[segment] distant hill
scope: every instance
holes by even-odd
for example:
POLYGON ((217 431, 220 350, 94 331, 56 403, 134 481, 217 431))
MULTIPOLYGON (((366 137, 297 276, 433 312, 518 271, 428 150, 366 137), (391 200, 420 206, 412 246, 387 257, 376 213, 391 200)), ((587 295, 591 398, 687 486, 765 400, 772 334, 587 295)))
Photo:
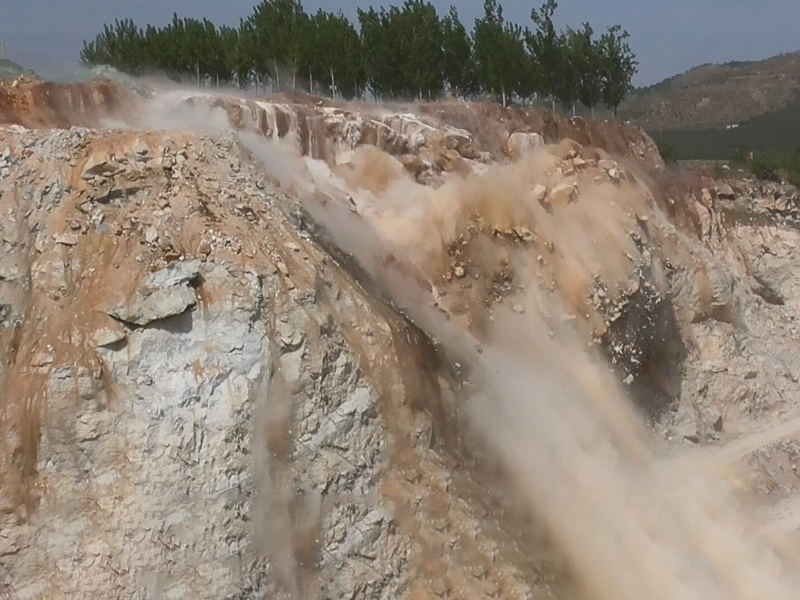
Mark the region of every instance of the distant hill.
POLYGON ((34 72, 28 69, 22 67, 16 63, 7 59, 0 59, 0 80, 16 79, 21 75, 28 77, 34 77, 36 76, 34 72))
POLYGON ((728 159, 746 154, 752 151, 756 157, 777 157, 789 155, 800 148, 800 103, 794 103, 784 108, 768 112, 741 123, 739 127, 729 129, 723 128, 709 128, 695 129, 677 128, 649 131, 663 153, 668 154, 668 158, 685 159, 728 159))
POLYGON ((800 103, 800 51, 759 61, 702 65, 649 87, 640 89, 631 94, 622 109, 622 116, 652 131, 662 130, 719 128, 751 120, 756 117, 800 103))

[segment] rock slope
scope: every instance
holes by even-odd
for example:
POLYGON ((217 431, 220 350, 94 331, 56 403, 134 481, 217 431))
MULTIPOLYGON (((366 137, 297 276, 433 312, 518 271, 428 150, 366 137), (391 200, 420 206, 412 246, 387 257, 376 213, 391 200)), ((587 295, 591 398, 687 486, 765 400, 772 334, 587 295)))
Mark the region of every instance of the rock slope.
MULTIPOLYGON (((678 179, 662 172, 651 139, 632 129, 577 121, 559 124, 512 111, 490 129, 485 106, 424 105, 418 113, 284 102, 254 102, 189 94, 151 111, 157 95, 140 99, 130 124, 167 120, 188 128, 186 109, 216 128, 213 135, 154 129, 27 129, 17 124, 0 128, 0 428, 0 587, 15 598, 571 598, 575 565, 540 517, 518 508, 510 470, 474 436, 464 405, 475 394, 471 370, 419 316, 435 315, 475 341, 478 355, 504 335, 533 370, 547 368, 553 378, 581 377, 575 366, 598 356, 652 427, 659 449, 676 456, 716 456, 734 471, 741 494, 757 498, 765 526, 785 535, 798 521, 797 422, 797 250, 800 213, 796 188, 743 180, 678 179)), ((0 108, 8 121, 30 125, 66 126, 71 119, 96 126, 121 116, 93 93, 63 113, 26 87, 0 108)))
POLYGON ((535 572, 496 531, 470 479, 450 472, 451 461, 430 416, 451 384, 424 336, 361 286, 309 236, 293 202, 260 175, 242 147, 235 142, 183 134, 101 133, 78 129, 40 133, 12 127, 3 131, 7 170, 1 182, 3 256, 1 293, 5 422, 2 545, 3 587, 17 597, 222 598, 278 597, 389 598, 428 593, 527 595, 540 588, 535 572))

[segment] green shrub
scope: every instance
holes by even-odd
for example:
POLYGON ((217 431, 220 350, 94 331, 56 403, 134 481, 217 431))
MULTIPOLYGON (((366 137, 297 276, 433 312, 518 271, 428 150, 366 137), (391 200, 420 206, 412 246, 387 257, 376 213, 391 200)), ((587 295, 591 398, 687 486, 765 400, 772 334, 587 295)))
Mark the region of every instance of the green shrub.
POLYGON ((665 162, 669 163, 673 162, 677 160, 677 155, 675 150, 673 146, 668 142, 662 139, 663 140, 657 140, 656 143, 660 154, 662 158, 665 162))
POLYGON ((751 165, 751 169, 753 173, 758 179, 763 180, 780 181, 785 179, 794 185, 800 186, 800 146, 789 153, 756 156, 751 165))
POLYGON ((751 169, 755 177, 760 180, 780 182, 781 178, 779 173, 777 164, 773 161, 762 159, 752 161, 751 169))
POLYGON ((727 166, 723 163, 718 162, 714 164, 713 171, 713 175, 715 179, 722 179, 726 177, 729 169, 728 170, 727 166))

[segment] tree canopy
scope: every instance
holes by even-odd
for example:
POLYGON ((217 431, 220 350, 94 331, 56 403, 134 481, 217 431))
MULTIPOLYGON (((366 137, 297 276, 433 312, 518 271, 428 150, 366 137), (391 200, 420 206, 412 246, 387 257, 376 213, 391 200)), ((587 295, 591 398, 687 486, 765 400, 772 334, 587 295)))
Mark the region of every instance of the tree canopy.
POLYGON ((558 31, 553 21, 558 1, 548 0, 538 9, 533 9, 529 26, 505 20, 500 0, 484 0, 483 13, 468 30, 453 7, 442 17, 428 0, 411 0, 386 8, 358 10, 355 24, 340 12, 306 13, 300 0, 261 0, 238 27, 218 26, 209 21, 174 16, 166 26, 139 26, 130 19, 117 20, 84 44, 80 56, 84 65, 109 65, 134 76, 158 71, 176 80, 208 86, 222 84, 257 90, 269 88, 274 91, 301 88, 337 97, 352 98, 368 94, 377 98, 435 98, 447 93, 463 98, 489 94, 506 103, 511 100, 523 102, 535 97, 574 107, 579 102, 591 109, 603 102, 615 112, 631 88, 638 63, 628 43, 629 35, 617 24, 598 36, 590 24, 558 31))

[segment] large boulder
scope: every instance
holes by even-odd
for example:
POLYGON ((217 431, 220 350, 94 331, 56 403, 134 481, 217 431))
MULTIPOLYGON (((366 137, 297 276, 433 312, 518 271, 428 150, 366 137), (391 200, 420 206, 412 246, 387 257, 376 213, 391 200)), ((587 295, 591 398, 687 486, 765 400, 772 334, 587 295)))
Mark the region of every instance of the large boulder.
POLYGON ((538 149, 545 145, 545 141, 541 134, 537 133, 513 132, 508 138, 506 148, 508 154, 512 159, 517 160, 527 155, 531 154, 538 149))

